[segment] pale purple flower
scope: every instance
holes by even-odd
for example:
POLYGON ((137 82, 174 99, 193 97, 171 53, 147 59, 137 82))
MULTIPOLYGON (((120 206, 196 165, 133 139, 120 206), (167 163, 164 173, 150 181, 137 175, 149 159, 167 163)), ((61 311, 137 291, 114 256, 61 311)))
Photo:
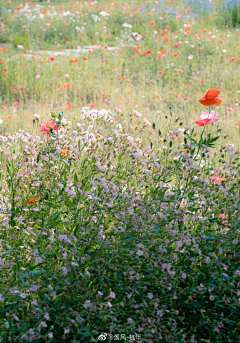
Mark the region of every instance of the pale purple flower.
POLYGON ((210 263, 210 258, 208 257, 205 258, 205 263, 210 263))
POLYGON ((114 292, 111 292, 109 296, 109 297, 114 298, 116 298, 116 296, 114 292))

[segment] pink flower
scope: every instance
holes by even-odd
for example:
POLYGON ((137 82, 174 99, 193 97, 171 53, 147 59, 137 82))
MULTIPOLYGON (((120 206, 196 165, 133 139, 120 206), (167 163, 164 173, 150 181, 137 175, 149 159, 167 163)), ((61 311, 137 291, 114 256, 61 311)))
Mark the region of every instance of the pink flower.
POLYGON ((211 182, 217 184, 221 184, 222 181, 227 180, 225 178, 221 178, 219 177, 219 173, 216 173, 212 179, 211 177, 211 182))
POLYGON ((204 126, 206 124, 210 124, 219 120, 220 119, 215 119, 216 115, 217 114, 211 113, 202 112, 202 114, 201 114, 196 122, 199 126, 204 126))
POLYGON ((224 212, 223 214, 218 214, 220 215, 217 217, 222 218, 228 217, 228 213, 227 216, 224 212))
POLYGON ((115 293, 113 292, 111 292, 109 296, 109 297, 114 298, 116 297, 115 293))
POLYGON ((43 123, 41 128, 41 132, 45 132, 45 133, 49 134, 50 130, 49 132, 49 129, 51 125, 53 129, 55 131, 57 131, 57 127, 56 123, 55 123, 50 120, 47 121, 43 123))
POLYGON ((36 75, 36 78, 40 78, 40 75, 36 75))
POLYGON ((17 45, 18 49, 23 49, 23 46, 21 45, 17 45))
POLYGON ((16 90, 14 88, 13 91, 12 89, 13 93, 16 93, 16 90))
POLYGON ((176 43, 174 46, 175 48, 179 48, 179 44, 176 43))

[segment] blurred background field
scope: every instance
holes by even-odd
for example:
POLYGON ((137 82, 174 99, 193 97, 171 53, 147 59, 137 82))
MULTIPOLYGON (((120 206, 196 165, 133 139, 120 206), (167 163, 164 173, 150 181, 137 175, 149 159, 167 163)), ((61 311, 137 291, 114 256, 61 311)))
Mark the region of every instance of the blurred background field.
MULTIPOLYGON (((22 129, 32 130, 34 114, 39 114, 42 120, 48 119, 51 111, 63 111, 69 120, 78 123, 81 109, 86 106, 92 109, 107 109, 121 117, 122 126, 130 127, 130 114, 137 111, 163 131, 169 118, 169 107, 171 106, 174 119, 178 118, 192 127, 202 111, 207 110, 198 101, 209 88, 219 88, 222 105, 214 107, 220 126, 229 136, 229 142, 239 146, 239 127, 240 123, 239 98, 239 56, 240 40, 239 33, 240 11, 239 1, 144 1, 89 1, 59 1, 25 2, 16 0, 1 2, 0 53, 0 125, 3 130, 13 132, 22 129)), ((133 134, 137 133, 137 123, 131 127, 133 134)))

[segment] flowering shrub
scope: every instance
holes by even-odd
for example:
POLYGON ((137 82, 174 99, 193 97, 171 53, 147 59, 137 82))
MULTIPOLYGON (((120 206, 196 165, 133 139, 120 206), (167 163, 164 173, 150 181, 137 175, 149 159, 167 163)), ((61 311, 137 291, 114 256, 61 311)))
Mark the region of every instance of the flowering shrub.
POLYGON ((216 130, 216 136, 205 135, 206 124, 198 140, 196 131, 188 129, 174 131, 174 140, 168 134, 164 140, 159 131, 159 147, 148 146, 141 138, 134 139, 108 112, 84 109, 81 121, 74 131, 62 113, 56 116, 53 112, 51 121, 58 129, 43 132, 35 137, 21 130, 13 136, 7 133, 1 136, 0 237, 1 248, 0 263, 1 274, 0 289, 0 334, 3 342, 96 342, 101 334, 111 342, 115 334, 136 335, 138 342, 233 342, 240 335, 239 312, 240 308, 239 209, 239 151, 233 152, 234 146, 220 147, 218 169, 211 171, 207 166, 209 151, 220 138, 220 130, 216 130), (182 135, 184 143, 178 143, 177 137, 182 135), (204 166, 200 168, 201 161, 207 161, 204 166))

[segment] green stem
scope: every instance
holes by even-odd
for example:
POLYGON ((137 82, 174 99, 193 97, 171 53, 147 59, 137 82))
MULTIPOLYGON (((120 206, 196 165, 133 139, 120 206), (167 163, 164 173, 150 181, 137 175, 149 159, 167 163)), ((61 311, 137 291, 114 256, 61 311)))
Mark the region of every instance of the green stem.
MULTIPOLYGON (((180 201, 180 202, 177 209, 178 210, 180 206, 182 200, 190 183, 192 179, 192 173, 187 180, 187 182, 186 187, 185 187, 182 195, 179 201, 180 201)), ((206 124, 205 123, 204 127, 203 131, 202 131, 198 145, 198 150, 194 159, 194 161, 195 161, 201 146, 202 146, 202 138, 204 131, 205 133, 205 127, 208 125, 206 124)), ((209 116, 210 114, 210 105, 209 107, 209 116)))

